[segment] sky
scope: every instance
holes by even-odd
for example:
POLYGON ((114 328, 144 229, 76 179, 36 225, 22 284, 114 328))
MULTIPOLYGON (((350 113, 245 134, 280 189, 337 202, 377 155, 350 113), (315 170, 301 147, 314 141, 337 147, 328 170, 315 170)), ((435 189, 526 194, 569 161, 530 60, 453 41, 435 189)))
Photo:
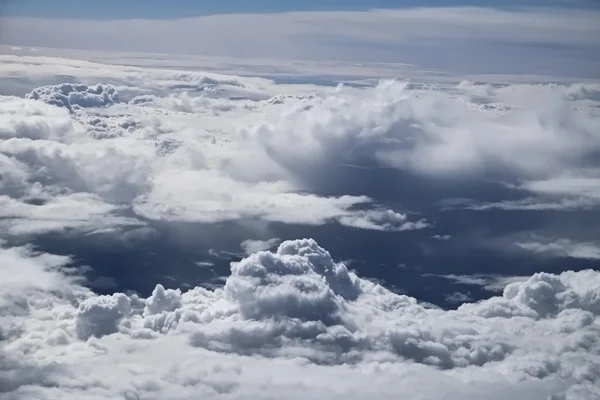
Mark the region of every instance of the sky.
MULTIPOLYGON (((377 8, 385 8, 471 6, 489 7, 491 2, 480 0, 456 0, 452 1, 420 0, 334 0, 330 1, 316 0, 291 0, 287 1, 267 0, 246 1, 242 0, 215 1, 205 0, 182 0, 174 2, 167 2, 160 0, 133 0, 129 1, 109 0, 94 2, 75 0, 57 0, 50 2, 42 0, 5 0, 5 14, 19 16, 29 16, 59 18, 103 19, 154 18, 159 19, 189 17, 217 14, 279 12, 296 11, 316 11, 367 10, 377 8)), ((564 7, 576 7, 580 8, 593 7, 595 2, 587 0, 504 0, 493 3, 494 7, 499 8, 541 6, 540 7, 556 5, 564 7)))
POLYGON ((392 400, 410 395, 413 400, 600 400, 600 10, 590 2, 569 1, 509 2, 330 2, 234 2, 172 1, 71 1, 5 3, 0 31, 0 400, 51 399, 287 399, 392 400))

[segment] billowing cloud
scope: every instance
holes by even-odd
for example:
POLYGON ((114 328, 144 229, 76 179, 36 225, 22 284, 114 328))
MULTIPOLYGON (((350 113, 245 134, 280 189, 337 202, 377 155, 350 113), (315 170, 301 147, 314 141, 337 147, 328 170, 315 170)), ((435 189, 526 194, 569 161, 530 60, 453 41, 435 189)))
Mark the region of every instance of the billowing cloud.
POLYGON ((580 160, 593 155, 600 146, 600 137, 597 132, 598 117, 578 111, 566 96, 568 87, 519 85, 497 88, 487 85, 474 85, 464 82, 452 91, 408 89, 405 82, 384 81, 372 89, 339 91, 303 100, 276 124, 263 124, 243 132, 244 137, 249 137, 262 145, 269 156, 289 170, 311 174, 324 163, 378 162, 387 166, 438 176, 514 174, 522 178, 531 177, 548 178, 576 165, 580 160), (293 149, 286 145, 291 142, 295 144, 293 149), (364 95, 355 96, 358 91, 364 95))
POLYGON ((2 283, 2 300, 9 303, 2 318, 3 357, 0 378, 3 396, 12 399, 38 397, 78 398, 85 394, 98 398, 131 397, 196 397, 199 393, 210 397, 263 398, 278 396, 329 398, 334 394, 348 398, 381 397, 390 399, 410 390, 419 398, 500 398, 508 393, 517 397, 536 398, 565 394, 566 398, 593 398, 598 392, 597 360, 600 350, 598 323, 600 275, 595 271, 567 272, 559 275, 537 274, 525 281, 509 284, 501 297, 461 306, 456 312, 425 308, 413 298, 393 293, 350 272, 343 264, 338 264, 312 239, 283 242, 275 252, 258 252, 231 266, 231 273, 222 289, 210 290, 195 288, 184 292, 157 286, 149 298, 119 293, 100 296, 79 287, 53 269, 69 261, 23 249, 2 249, 3 267, 15 272, 27 265, 31 274, 26 295, 21 285, 2 283), (26 296, 27 308, 17 306, 26 296))
POLYGON ((526 84, 496 85, 467 82, 434 87, 391 80, 367 87, 326 87, 277 84, 268 80, 189 71, 107 65, 55 58, 3 56, 0 68, 10 76, 21 75, 37 62, 40 69, 31 73, 31 80, 47 84, 27 90, 38 98, 1 97, 5 112, 0 120, 0 188, 12 211, 5 210, 3 224, 12 235, 79 230, 87 231, 116 230, 147 223, 199 223, 247 220, 316 226, 333 222, 347 227, 384 231, 409 231, 435 226, 435 220, 415 213, 414 207, 427 206, 419 197, 420 188, 443 179, 459 188, 466 183, 497 179, 511 194, 510 199, 489 203, 471 200, 453 207, 476 209, 586 209, 596 204, 594 156, 600 148, 595 84, 536 85, 526 84), (78 212, 66 217, 52 209, 68 202, 81 201, 78 212), (70 76, 74 84, 49 84, 58 74, 70 76), (398 194, 392 206, 383 199, 390 187, 398 194), (111 216, 102 224, 101 215, 111 216))
MULTIPOLYGON (((13 205, 3 213, 9 219, 11 233, 26 232, 14 224, 29 219, 39 221, 27 228, 28 232, 57 230, 78 227, 82 224, 98 226, 99 222, 92 223, 92 215, 134 213, 143 218, 155 220, 207 223, 232 220, 251 219, 298 224, 318 225, 334 221, 346 226, 367 229, 399 231, 427 228, 430 224, 423 219, 412 220, 405 214, 376 205, 373 199, 360 195, 343 195, 321 196, 300 191, 304 189, 264 155, 254 152, 227 138, 229 132, 235 128, 226 114, 217 123, 198 132, 189 124, 192 120, 204 118, 208 110, 214 118, 223 113, 247 114, 260 108, 285 107, 289 105, 260 100, 237 102, 225 99, 231 104, 225 109, 203 96, 208 102, 200 103, 191 98, 194 104, 182 111, 171 107, 172 103, 152 100, 152 107, 134 97, 129 104, 118 104, 118 91, 111 85, 62 84, 35 89, 27 100, 11 97, 2 99, 8 108, 0 151, 3 157, 3 183, 13 205), (67 200, 81 199, 81 211, 90 210, 86 216, 79 218, 74 214, 62 219, 54 207, 67 200), (52 216, 43 217, 44 210, 50 210, 52 216), (72 112, 62 111, 53 106, 65 107, 72 112), (165 117, 157 121, 155 116, 161 114, 165 117)), ((238 77, 220 81, 206 78, 202 84, 242 86, 238 77)), ((135 223, 130 217, 106 223, 110 226, 135 223)), ((190 95, 184 93, 178 98, 185 99, 190 95)))
POLYGON ((65 83, 60 85, 48 86, 37 88, 25 97, 31 99, 38 100, 61 107, 65 107, 72 111, 74 107, 100 107, 114 104, 119 102, 118 94, 115 88, 111 86, 105 87, 101 85, 90 86, 83 84, 73 84, 65 83))
MULTIPOLYGON (((438 228, 439 205, 429 191, 451 199, 482 182, 495 181, 504 202, 596 200, 594 173, 600 142, 595 85, 486 85, 467 82, 434 87, 391 80, 361 87, 326 87, 278 84, 268 80, 168 69, 129 67, 31 56, 0 58, 0 69, 11 77, 30 72, 18 90, 36 84, 18 96, 0 96, 0 241, 0 299, 0 398, 229 398, 395 398, 408 392, 421 399, 487 399, 524 398, 585 399, 598 397, 600 274, 589 270, 527 276, 445 273, 441 279, 474 286, 470 292, 453 290, 446 300, 462 305, 455 311, 429 307, 416 298, 394 293, 338 263, 313 238, 280 242, 293 229, 310 229, 347 247, 369 246, 382 259, 388 256, 378 242, 421 236, 423 253, 434 247, 460 247, 463 219, 438 228), (192 287, 204 283, 194 270, 180 288, 157 283, 145 259, 128 258, 133 276, 152 280, 152 292, 134 294, 115 277, 98 273, 88 282, 82 277, 90 269, 78 260, 91 246, 74 255, 31 245, 39 236, 60 244, 97 244, 103 253, 114 244, 155 257, 164 239, 206 249, 188 260, 191 266, 217 274, 216 264, 235 258, 222 285, 192 287), (235 252, 240 245, 248 256, 241 259, 210 241, 217 231, 226 231, 235 252), (468 304, 478 287, 499 293, 490 299, 468 304), (354 237, 347 242, 326 231, 333 226, 354 237), (157 239, 145 248, 140 244, 150 238, 157 239)), ((579 241, 547 239, 525 244, 529 252, 582 254, 579 241)), ((157 261, 174 270, 182 267, 164 252, 157 261)), ((425 275, 408 262, 402 272, 425 275)), ((118 255, 111 253, 102 261, 112 265, 118 255)), ((394 265, 407 261, 392 254, 394 265)))

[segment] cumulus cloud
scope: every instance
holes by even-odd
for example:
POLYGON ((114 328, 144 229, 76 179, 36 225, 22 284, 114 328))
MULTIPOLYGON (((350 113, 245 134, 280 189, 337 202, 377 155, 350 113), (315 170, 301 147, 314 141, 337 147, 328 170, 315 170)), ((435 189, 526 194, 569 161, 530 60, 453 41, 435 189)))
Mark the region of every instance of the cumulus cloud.
MULTIPOLYGON (((118 102, 119 94, 113 85, 62 84, 34 89, 26 99, 5 96, 2 100, 7 107, 0 145, 2 184, 13 208, 4 210, 12 234, 78 228, 82 225, 101 227, 99 215, 106 214, 116 217, 102 228, 136 223, 134 219, 121 217, 129 212, 146 219, 206 223, 245 219, 313 225, 337 222, 341 225, 363 229, 402 231, 426 228, 431 224, 423 218, 412 219, 406 214, 379 205, 369 196, 339 194, 324 196, 307 192, 305 186, 262 153, 228 137, 237 127, 231 120, 253 124, 260 112, 268 116, 272 108, 294 108, 298 105, 263 100, 264 96, 254 100, 231 100, 229 92, 221 93, 222 87, 243 87, 242 78, 207 77, 199 76, 197 84, 208 85, 196 97, 184 92, 179 98, 193 101, 184 111, 153 98, 151 107, 134 99, 127 104, 118 102), (76 213, 62 219, 54 209, 65 201, 81 200, 81 218, 76 213), (198 131, 193 124, 210 112, 215 122, 198 131), (212 113, 217 111, 241 117, 237 119, 212 113), (227 108, 220 108, 218 101, 230 103, 227 108), (34 222, 25 229, 27 218, 34 222), (55 215, 42 217, 46 210, 55 215)), ((171 78, 160 78, 164 72, 156 71, 157 79, 188 79, 179 72, 173 72, 171 78)), ((312 97, 298 96, 295 101, 301 103, 312 97)))
POLYGON ((118 94, 115 88, 109 85, 107 86, 99 85, 90 86, 83 84, 76 84, 64 83, 59 85, 47 86, 37 88, 25 96, 28 98, 38 100, 61 107, 65 107, 71 111, 75 108, 100 107, 114 104, 119 102, 118 94))
MULTIPOLYGON (((597 154, 600 149, 597 84, 520 84, 498 85, 472 83, 431 86, 390 80, 358 87, 278 84, 269 80, 180 70, 112 65, 53 58, 0 56, 0 72, 11 78, 28 73, 29 97, 0 96, 0 273, 1 317, 0 398, 238 398, 394 398, 410 392, 417 398, 529 398, 584 399, 598 397, 600 347, 598 326, 600 274, 590 270, 526 276, 447 274, 440 278, 497 292, 496 297, 469 304, 471 293, 459 290, 446 296, 447 302, 464 303, 456 311, 429 307, 414 297, 394 293, 338 263, 313 238, 279 242, 297 228, 338 240, 338 230, 354 237, 341 247, 370 246, 381 260, 389 256, 378 244, 389 239, 397 246, 402 238, 419 237, 423 254, 431 239, 450 240, 446 248, 461 245, 460 224, 443 214, 438 232, 409 232, 437 226, 438 209, 429 192, 461 196, 482 182, 494 181, 501 190, 499 202, 447 201, 455 206, 506 204, 597 204, 597 154), (118 280, 104 275, 87 285, 104 289, 103 295, 86 288, 80 274, 88 270, 73 257, 53 255, 31 246, 13 247, 44 234, 63 245, 107 233, 127 249, 165 232, 193 246, 214 249, 188 261, 195 266, 215 268, 217 263, 235 259, 223 284, 213 289, 158 284, 151 293, 111 292, 118 280), (230 242, 247 254, 243 259, 207 239, 220 229, 226 231, 230 242), (370 230, 367 239, 357 230, 370 230), (249 237, 274 239, 241 241, 249 237)), ((597 258, 592 242, 535 238, 518 244, 530 252, 597 258)), ((176 262, 162 253, 160 262, 176 270, 176 262)), ((392 262, 406 264, 407 275, 414 266, 403 258, 392 262)), ((132 268, 148 265, 132 256, 132 268)), ((155 252, 140 245, 138 251, 155 252)))
POLYGON ((0 66, 10 77, 32 71, 32 82, 56 79, 56 75, 69 75, 69 81, 85 83, 48 85, 27 92, 45 94, 37 100, 4 95, 0 100, 5 111, 0 118, 0 188, 3 204, 2 236, 57 232, 100 232, 128 230, 135 226, 170 226, 245 221, 315 226, 333 223, 349 228, 393 232, 413 231, 436 226, 429 202, 437 199, 422 196, 433 185, 442 197, 447 190, 459 195, 465 186, 487 180, 501 181, 498 186, 509 193, 509 200, 455 202, 452 208, 489 209, 588 209, 597 204, 595 155, 600 146, 594 84, 533 85, 529 84, 493 85, 464 81, 456 85, 428 86, 391 80, 364 87, 325 87, 277 84, 266 79, 238 77, 190 71, 108 65, 63 59, 30 56, 4 59, 0 66), (93 107, 76 106, 81 98, 73 92, 95 98, 93 107), (58 105, 49 103, 64 90, 74 90, 58 105), (40 70, 30 68, 38 62, 40 70))
MULTIPOLYGON (((77 287, 77 282, 60 281, 76 295, 54 292, 55 284, 43 285, 29 284, 36 294, 29 297, 28 309, 18 311, 13 305, 3 317, 3 354, 0 376, 3 393, 9 398, 51 397, 72 398, 93 394, 96 398, 173 396, 187 399, 201 393, 209 397, 266 398, 285 393, 293 398, 309 394, 314 398, 329 398, 334 394, 348 398, 378 397, 393 398, 410 390, 419 398, 501 398, 509 393, 530 399, 564 395, 568 398, 591 398, 597 394, 597 361, 600 351, 598 324, 600 276, 596 271, 568 272, 559 275, 537 274, 523 282, 509 283, 502 296, 462 306, 456 311, 424 308, 413 298, 391 292, 350 272, 312 239, 282 242, 275 252, 257 252, 231 266, 231 273, 222 289, 210 290, 196 288, 183 292, 158 285, 148 298, 120 293, 101 296, 77 287), (491 387, 503 395, 495 397, 489 393, 491 387)), ((1 255, 12 254, 4 265, 12 271, 29 264, 34 270, 36 279, 52 272, 54 278, 62 276, 58 270, 46 272, 47 265, 58 267, 68 260, 8 248, 1 255)), ((2 300, 12 302, 20 289, 3 281, 2 300)))
POLYGON ((333 163, 373 162, 426 175, 441 176, 518 176, 524 178, 550 178, 592 156, 600 147, 600 137, 597 133, 598 118, 574 110, 573 105, 565 96, 566 87, 519 85, 496 88, 484 85, 462 84, 452 91, 408 89, 406 83, 387 81, 372 89, 361 90, 362 96, 355 96, 356 90, 339 91, 301 101, 296 107, 274 124, 264 124, 242 131, 242 136, 260 144, 271 158, 293 173, 311 175, 318 169, 333 163), (507 111, 479 107, 497 100, 516 109, 507 111), (295 145, 293 149, 288 146, 292 141, 295 145))

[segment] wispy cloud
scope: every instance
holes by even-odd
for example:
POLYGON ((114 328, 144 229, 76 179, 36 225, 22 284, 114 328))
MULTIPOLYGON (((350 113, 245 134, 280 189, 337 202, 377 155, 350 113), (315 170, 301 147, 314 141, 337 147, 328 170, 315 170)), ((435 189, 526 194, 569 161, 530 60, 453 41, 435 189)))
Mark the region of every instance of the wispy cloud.
POLYGON ((567 257, 594 260, 600 260, 600 243, 596 242, 575 242, 571 240, 563 238, 553 240, 541 237, 533 237, 532 239, 516 243, 517 246, 523 249, 537 254, 561 257, 567 257))
POLYGON ((520 282, 526 280, 528 276, 513 276, 491 275, 482 274, 464 275, 455 275, 453 274, 445 275, 425 274, 424 276, 438 277, 450 280, 459 284, 480 286, 486 290, 494 292, 501 292, 508 285, 514 282, 520 282))

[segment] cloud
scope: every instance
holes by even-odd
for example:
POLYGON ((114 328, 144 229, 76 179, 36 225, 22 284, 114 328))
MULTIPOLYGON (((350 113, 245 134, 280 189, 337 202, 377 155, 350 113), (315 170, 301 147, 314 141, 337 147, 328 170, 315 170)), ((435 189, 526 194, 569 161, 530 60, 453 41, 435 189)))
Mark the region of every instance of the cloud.
POLYGON ((139 220, 118 215, 119 208, 106 203, 96 196, 82 193, 54 197, 47 201, 42 200, 40 204, 33 204, 12 199, 6 196, 0 196, 0 224, 10 235, 21 235, 38 234, 71 230, 92 232, 92 231, 112 229, 129 226, 141 226, 145 225, 139 220))
POLYGON ((268 250, 277 245, 282 241, 278 238, 273 238, 268 240, 254 240, 250 239, 243 241, 240 245, 244 251, 246 255, 247 255, 261 251, 268 250))
POLYGON ((451 280, 459 284, 480 286, 489 291, 496 292, 501 292, 511 283, 524 281, 528 278, 524 276, 511 276, 489 275, 484 274, 462 275, 456 275, 452 274, 448 275, 443 275, 427 274, 424 276, 433 276, 451 280))
MULTIPOLYGON (((400 277, 416 274, 417 262, 427 263, 432 232, 418 230, 434 226, 453 251, 463 243, 464 214, 439 213, 437 200, 476 193, 478 204, 518 201, 595 201, 596 156, 600 146, 594 84, 478 84, 469 82, 432 86, 389 80, 360 87, 279 84, 269 80, 182 70, 109 65, 40 56, 0 57, 0 68, 20 89, 49 94, 35 99, 0 96, 0 197, 0 275, 1 318, 0 398, 254 398, 395 398, 408 392, 422 398, 591 398, 598 397, 600 344, 598 327, 600 275, 592 270, 522 276, 447 273, 440 278, 497 292, 497 296, 449 310, 428 306, 420 299, 395 293, 373 282, 377 271, 390 264, 407 264, 400 277), (91 269, 82 264, 95 260, 102 267, 152 282, 152 291, 133 293, 123 277, 100 270, 86 282, 80 276, 91 269), (291 236, 322 237, 337 257, 352 258, 367 278, 348 269, 313 239, 242 241, 248 238, 287 238, 291 236), (83 97, 51 105, 62 80, 82 89, 83 97), (235 259, 223 284, 215 285, 219 265, 235 259), (158 277, 148 263, 162 263, 170 276, 158 277), (171 277, 192 264, 179 289, 171 277), (368 247, 375 262, 361 260, 368 247), (239 258, 240 242, 248 257, 239 258)), ((587 240, 558 241, 544 238, 510 241, 528 244, 530 251, 593 254, 587 240)), ((436 273, 454 261, 442 254, 435 257, 436 273)), ((456 291, 446 300, 465 303, 470 292, 456 291)), ((408 287, 411 281, 399 279, 389 285, 408 287)), ((520 264, 502 266, 516 272, 520 264)))
POLYGON ((516 85, 499 88, 482 85, 461 84, 456 89, 458 95, 449 91, 409 89, 404 82, 383 81, 376 88, 363 90, 363 97, 354 96, 355 90, 340 91, 307 99, 274 124, 266 123, 241 132, 243 137, 260 144, 272 159, 293 173, 313 176, 318 168, 325 168, 327 164, 358 163, 374 163, 431 176, 509 176, 549 178, 567 168, 573 168, 583 159, 592 155, 600 146, 600 138, 596 132, 597 118, 580 114, 564 96, 565 87, 516 85), (496 101, 513 106, 517 109, 508 112, 479 107, 496 101), (286 144, 291 142, 295 144, 293 151, 286 144), (435 108, 435 119, 430 111, 435 108))
POLYGON ((537 237, 530 239, 532 240, 516 243, 517 246, 525 250, 530 251, 536 254, 544 254, 561 257, 568 257, 592 260, 600 260, 600 244, 592 242, 584 243, 577 243, 565 238, 553 240, 537 237))
POLYGON ((458 292, 454 292, 449 295, 446 296, 446 302, 450 303, 451 304, 461 304, 472 301, 472 297, 468 294, 458 292))
POLYGON ((65 257, 34 253, 31 249, 25 248, 12 248, 8 249, 4 247, 5 243, 1 243, 3 246, 0 252, 0 256, 3 262, 1 264, 4 278, 1 288, 3 301, 10 295, 21 293, 29 289, 55 289, 64 283, 64 276, 57 272, 52 272, 52 269, 69 263, 69 258, 65 257))
POLYGON ((438 240, 441 240, 446 241, 451 239, 453 237, 450 235, 443 235, 435 234, 437 235, 433 235, 431 238, 438 240))
POLYGON ((105 87, 101 85, 90 86, 83 84, 71 84, 66 83, 59 85, 47 86, 38 88, 25 96, 28 98, 38 100, 61 107, 65 107, 72 111, 74 107, 80 107, 84 108, 91 107, 100 107, 114 104, 119 102, 118 94, 115 88, 109 85, 105 87))
POLYGON ((404 215, 388 210, 352 210, 357 206, 370 204, 373 199, 363 196, 322 197, 310 194, 293 193, 293 186, 283 182, 262 182, 255 185, 237 181, 215 170, 180 171, 176 170, 167 170, 156 176, 149 194, 136 199, 133 209, 137 214, 149 219, 211 223, 221 221, 258 218, 268 221, 298 224, 318 225, 336 221, 343 225, 366 229, 383 230, 402 230, 421 229, 429 226, 424 221, 410 222, 404 215), (201 185, 195 184, 202 181, 201 185))
MULTIPOLYGON (((8 110, 0 144, 2 183, 11 203, 21 211, 7 211, 6 217, 11 234, 55 231, 66 229, 102 229, 136 224, 135 217, 167 222, 180 221, 203 223, 249 219, 296 224, 318 225, 333 222, 349 227, 387 231, 402 231, 426 228, 431 224, 424 219, 410 220, 408 215, 379 205, 369 196, 340 193, 324 196, 313 194, 270 160, 242 142, 226 138, 236 127, 230 113, 240 116, 238 123, 254 122, 257 115, 269 115, 272 109, 295 107, 308 97, 300 96, 290 104, 262 100, 273 88, 255 100, 230 100, 226 88, 247 86, 243 78, 223 78, 198 76, 191 79, 214 89, 207 97, 204 85, 200 95, 190 96, 189 92, 167 98, 151 97, 152 107, 135 97, 128 103, 119 103, 117 90, 111 85, 62 84, 33 90, 29 100, 9 96, 2 99, 8 110), (68 201, 81 201, 81 211, 89 209, 88 214, 59 217, 53 209, 68 201), (211 114, 214 122, 199 133, 191 122, 211 114), (174 98, 189 101, 184 111, 171 105, 174 98), (110 212, 115 218, 103 226, 98 215, 110 212), (71 113, 59 110, 56 105, 70 109, 71 113), (55 215, 43 217, 47 210, 55 215), (104 106, 89 108, 76 105, 104 106)), ((181 77, 182 72, 173 72, 171 77, 161 77, 165 72, 155 71, 157 78, 173 82, 181 77)))
POLYGON ((489 203, 483 203, 474 201, 470 199, 463 199, 457 202, 452 202, 452 205, 444 206, 444 209, 450 210, 457 208, 464 208, 469 210, 478 211, 498 210, 511 211, 562 211, 585 210, 593 209, 597 208, 597 202, 587 199, 579 197, 570 198, 546 199, 534 197, 527 197, 520 200, 505 200, 489 203))
MULTIPOLYGON (((110 65, 57 58, 4 56, 0 68, 12 77, 31 73, 31 82, 56 80, 56 73, 69 75, 72 84, 44 86, 38 92, 53 95, 64 88, 80 88, 83 93, 121 100, 96 107, 57 107, 39 100, 5 96, 0 99, 6 112, 0 120, 0 189, 12 211, 5 213, 5 234, 18 235, 54 232, 128 230, 135 226, 168 226, 246 221, 315 226, 335 223, 345 227, 392 232, 414 231, 437 225, 429 204, 450 192, 460 194, 464 187, 490 180, 499 181, 511 198, 489 202, 470 200, 466 208, 576 208, 594 204, 594 155, 600 147, 593 84, 560 85, 524 84, 497 85, 462 82, 456 85, 429 86, 389 80, 367 87, 326 87, 278 84, 270 80, 190 71, 110 65), (52 211, 76 207, 76 213, 52 211), (102 222, 102 213, 108 213, 107 223, 102 222), (37 62, 40 70, 30 68, 37 62)), ((268 235, 283 237, 278 231, 268 235)))
MULTIPOLYGON (((58 284, 36 285, 47 274, 46 265, 61 267, 68 261, 17 249, 3 249, 0 256, 13 255, 4 266, 14 272, 26 264, 33 268, 28 309, 19 311, 9 293, 23 296, 18 287, 2 285, 2 299, 13 303, 3 318, 4 351, 0 376, 3 393, 10 398, 53 397, 76 398, 84 394, 100 398, 173 396, 186 399, 201 394, 212 397, 267 398, 284 393, 292 398, 309 395, 313 398, 330 398, 334 393, 345 398, 383 397, 392 398, 411 389, 420 398, 500 398, 508 394, 540 399, 552 395, 594 397, 600 377, 594 373, 595 359, 600 350, 597 320, 600 308, 597 300, 600 276, 596 271, 566 272, 559 275, 539 274, 506 287, 503 296, 461 306, 456 312, 422 307, 412 298, 391 292, 348 271, 344 265, 333 262, 330 254, 311 239, 282 242, 275 252, 257 252, 233 265, 224 287, 213 291, 199 288, 186 291, 166 289, 159 284, 148 298, 118 293, 100 296, 77 287, 77 283, 61 278, 62 292, 52 291, 58 284), (490 396, 490 389, 503 395, 490 396), (64 294, 67 288, 76 296, 64 294)), ((56 269, 51 276, 62 276, 56 269)))
MULTIPOLYGON (((551 210, 560 211, 583 210, 592 210, 597 208, 600 204, 600 179, 589 174, 595 172, 593 165, 589 171, 585 169, 574 173, 551 176, 545 179, 526 181, 518 185, 507 185, 507 187, 525 192, 530 196, 517 200, 506 200, 489 203, 483 203, 464 199, 453 204, 447 203, 446 208, 463 207, 477 211, 484 211, 496 209, 506 210, 546 211, 551 210)), ((595 149, 585 156, 594 157, 595 149)))
POLYGON ((388 10, 321 12, 304 12, 216 15, 168 20, 69 20, 13 17, 3 19, 3 43, 52 47, 156 53, 205 54, 228 57, 271 58, 314 60, 332 59, 359 62, 383 62, 390 61, 418 64, 426 69, 451 70, 464 72, 528 73, 598 77, 596 70, 597 58, 582 56, 597 51, 599 44, 598 12, 594 10, 567 10, 560 8, 537 8, 505 10, 473 7, 422 7, 388 10), (507 61, 518 57, 523 61, 518 65, 507 61))

